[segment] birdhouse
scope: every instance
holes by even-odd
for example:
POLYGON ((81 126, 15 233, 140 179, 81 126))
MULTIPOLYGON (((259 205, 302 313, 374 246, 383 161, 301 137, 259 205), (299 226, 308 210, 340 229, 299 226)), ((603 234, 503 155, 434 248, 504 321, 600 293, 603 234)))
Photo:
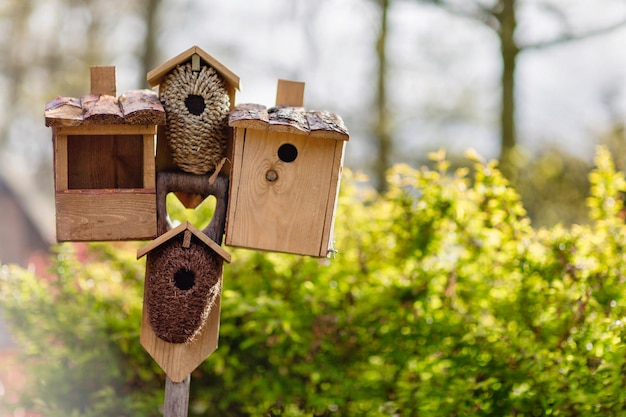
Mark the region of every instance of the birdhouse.
POLYGON ((223 260, 230 263, 231 257, 222 247, 192 225, 186 222, 160 236, 139 250, 137 254, 138 259, 147 254, 144 293, 144 306, 140 341, 144 347, 174 382, 179 382, 211 354, 217 347, 223 260))
POLYGON ((210 55, 196 45, 149 72, 146 79, 152 87, 159 86, 159 96, 167 115, 167 125, 159 133, 159 144, 157 150, 157 171, 175 168, 194 174, 204 174, 215 170, 226 156, 232 140, 228 123, 228 115, 235 103, 235 94, 240 84, 239 77, 210 55))
POLYGON ((91 67, 91 94, 79 98, 59 97, 47 103, 45 109, 46 125, 52 127, 53 137, 57 241, 83 241, 142 240, 154 238, 156 234, 155 139, 158 125, 165 125, 165 112, 155 93, 148 90, 132 90, 116 98, 115 67, 91 67))
POLYGON ((324 257, 332 250, 332 233, 336 201, 342 169, 344 146, 349 137, 347 130, 339 116, 327 111, 306 111, 303 107, 304 83, 279 80, 275 107, 268 109, 263 105, 245 104, 236 107, 230 116, 229 123, 234 129, 234 141, 225 244, 230 246, 324 257))

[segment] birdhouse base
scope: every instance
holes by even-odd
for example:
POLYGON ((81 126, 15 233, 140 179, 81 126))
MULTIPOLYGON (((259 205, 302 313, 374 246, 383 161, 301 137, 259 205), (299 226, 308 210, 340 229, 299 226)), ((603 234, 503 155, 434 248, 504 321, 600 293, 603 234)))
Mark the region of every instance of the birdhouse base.
POLYGON ((56 192, 56 218, 57 238, 58 242, 69 241, 105 241, 128 240, 147 240, 156 237, 156 190, 134 189, 124 189, 122 190, 65 190, 56 192))

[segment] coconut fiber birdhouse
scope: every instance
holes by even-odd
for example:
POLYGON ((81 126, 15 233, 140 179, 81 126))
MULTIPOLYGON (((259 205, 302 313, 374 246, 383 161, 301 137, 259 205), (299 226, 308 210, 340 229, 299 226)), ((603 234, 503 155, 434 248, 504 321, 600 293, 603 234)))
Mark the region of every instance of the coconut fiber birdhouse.
POLYGON ((243 104, 236 107, 230 116, 229 123, 234 129, 234 139, 225 244, 232 246, 321 257, 326 257, 333 249, 332 235, 335 209, 342 170, 344 147, 350 136, 339 115, 326 111, 308 111, 303 108, 304 83, 279 80, 277 93, 276 106, 268 109, 263 105, 243 104))
POLYGON ((135 90, 116 97, 115 67, 91 67, 91 94, 79 98, 59 97, 47 103, 45 109, 46 125, 52 127, 54 152, 54 170, 57 241, 103 241, 152 239, 156 235, 155 137, 158 125, 164 125, 166 120, 165 112, 155 93, 148 90, 135 90))
POLYGON ((137 258, 147 256, 144 290, 144 303, 142 325, 140 340, 144 347, 173 381, 178 382, 191 372, 217 348, 222 280, 222 266, 224 261, 230 262, 231 257, 221 246, 208 237, 206 233, 185 222, 163 234, 138 251, 137 258))

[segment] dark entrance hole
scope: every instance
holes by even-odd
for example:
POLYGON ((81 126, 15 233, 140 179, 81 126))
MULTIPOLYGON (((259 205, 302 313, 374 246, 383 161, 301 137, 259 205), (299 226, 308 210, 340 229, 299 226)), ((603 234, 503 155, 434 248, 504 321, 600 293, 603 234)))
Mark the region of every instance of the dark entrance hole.
POLYGON ((278 156, 280 160, 287 163, 292 162, 296 159, 298 155, 298 151, 296 147, 291 144, 287 143, 280 146, 278 150, 278 156))
POLYGON ((195 276, 194 272, 188 269, 184 268, 178 270, 174 275, 174 285, 179 289, 183 290, 187 290, 191 289, 194 285, 195 281, 195 276))
POLYGON ((185 101, 185 105, 190 113, 197 116, 202 114, 204 112, 206 105, 203 97, 199 95, 191 94, 186 97, 185 101))

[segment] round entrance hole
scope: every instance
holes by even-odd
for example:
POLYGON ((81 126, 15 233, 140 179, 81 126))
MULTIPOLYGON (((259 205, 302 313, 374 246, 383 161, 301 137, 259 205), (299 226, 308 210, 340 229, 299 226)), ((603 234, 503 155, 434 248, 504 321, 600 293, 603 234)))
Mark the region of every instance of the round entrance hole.
POLYGON ((203 97, 195 94, 191 94, 186 97, 184 102, 186 107, 190 113, 197 116, 201 115, 205 111, 206 105, 203 97))
POLYGON ((281 161, 289 163, 294 161, 298 157, 298 152, 297 148, 293 145, 288 143, 285 143, 279 147, 278 152, 278 156, 281 161))
POLYGON ((191 289, 194 285, 195 281, 195 276, 194 272, 188 269, 184 268, 175 272, 174 277, 174 285, 179 289, 183 290, 187 290, 191 289))

